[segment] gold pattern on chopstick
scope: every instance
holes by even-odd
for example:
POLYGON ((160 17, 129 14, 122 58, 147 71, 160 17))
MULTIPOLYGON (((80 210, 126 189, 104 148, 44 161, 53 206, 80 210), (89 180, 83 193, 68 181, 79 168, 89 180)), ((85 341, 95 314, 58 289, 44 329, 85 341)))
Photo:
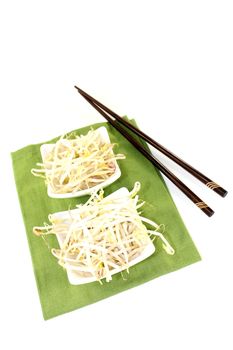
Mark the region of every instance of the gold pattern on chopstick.
POLYGON ((206 182, 206 186, 213 190, 214 189, 219 188, 217 187, 221 187, 219 185, 212 181, 207 183, 206 182))
POLYGON ((207 208, 209 206, 207 204, 201 201, 201 202, 194 203, 196 204, 198 208, 203 209, 203 208, 207 208))

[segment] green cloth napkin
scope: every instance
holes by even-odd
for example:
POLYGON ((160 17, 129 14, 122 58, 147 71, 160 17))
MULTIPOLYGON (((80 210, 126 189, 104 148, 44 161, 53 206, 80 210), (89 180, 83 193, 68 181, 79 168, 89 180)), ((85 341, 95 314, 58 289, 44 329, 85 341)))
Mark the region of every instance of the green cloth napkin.
MULTIPOLYGON (((76 204, 85 202, 89 197, 66 199, 53 199, 48 197, 46 187, 43 179, 34 177, 31 173, 31 168, 35 167, 36 163, 41 161, 40 150, 41 144, 31 145, 12 153, 12 157, 15 179, 19 200, 24 221, 36 279, 44 319, 48 319, 98 301, 151 280, 157 277, 176 270, 200 260, 200 256, 184 224, 161 175, 157 169, 117 131, 107 123, 99 123, 76 130, 76 134, 86 134, 90 127, 95 129, 103 125, 107 128, 112 143, 116 143, 115 152, 123 153, 127 156, 125 160, 118 161, 122 174, 117 181, 105 189, 105 196, 124 186, 131 190, 137 180, 141 182, 140 198, 146 201, 143 210, 143 216, 147 217, 160 224, 165 224, 165 236, 176 251, 175 256, 167 255, 158 239, 155 243, 157 248, 154 254, 142 262, 130 268, 130 274, 125 273, 127 280, 123 280, 120 273, 113 276, 113 280, 108 283, 104 281, 103 285, 97 282, 76 286, 69 284, 66 272, 59 266, 55 257, 53 257, 43 239, 32 234, 32 226, 41 226, 44 222, 48 222, 48 214, 74 208, 76 204)), ((45 237, 47 244, 51 247, 58 247, 56 236, 45 237)), ((56 139, 45 143, 53 143, 56 139)))

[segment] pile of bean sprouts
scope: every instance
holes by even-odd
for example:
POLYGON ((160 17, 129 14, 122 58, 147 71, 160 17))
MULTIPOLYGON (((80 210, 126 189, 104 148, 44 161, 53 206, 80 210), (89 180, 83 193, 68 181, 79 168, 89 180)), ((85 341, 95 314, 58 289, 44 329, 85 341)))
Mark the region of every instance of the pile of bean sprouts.
POLYGON ((68 139, 63 136, 58 140, 52 149, 44 158, 42 163, 37 163, 38 169, 32 169, 31 171, 33 175, 44 178, 47 185, 49 185, 53 193, 60 194, 71 193, 90 188, 102 183, 114 174, 116 169, 116 160, 126 158, 123 154, 114 155, 113 150, 114 144, 104 142, 98 130, 90 130, 86 135, 76 136, 72 139, 68 139))
POLYGON ((50 225, 46 225, 42 227, 34 227, 33 232, 37 235, 44 235, 53 234, 63 236, 64 240, 62 245, 59 250, 54 248, 50 251, 58 259, 58 263, 67 270, 75 271, 79 276, 86 277, 93 277, 101 283, 101 279, 105 278, 108 283, 112 278, 111 273, 114 269, 127 270, 131 261, 140 255, 149 243, 152 235, 160 237, 163 247, 168 254, 174 254, 174 250, 159 230, 160 226, 154 222, 142 216, 139 210, 145 202, 140 201, 137 193, 140 188, 140 183, 136 182, 133 191, 116 198, 104 197, 104 191, 94 192, 85 204, 78 205, 77 209, 70 211, 68 216, 63 218, 55 214, 49 214, 50 225), (143 222, 151 226, 153 230, 147 229, 143 222))

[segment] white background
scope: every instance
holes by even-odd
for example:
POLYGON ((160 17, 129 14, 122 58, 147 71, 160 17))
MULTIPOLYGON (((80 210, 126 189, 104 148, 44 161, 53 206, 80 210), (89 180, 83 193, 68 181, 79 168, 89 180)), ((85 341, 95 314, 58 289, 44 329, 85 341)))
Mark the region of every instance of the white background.
POLYGON ((233 264, 232 215, 232 133, 231 121, 233 112, 232 96, 233 90, 233 20, 232 1, 126 1, 8 1, 0 3, 0 108, 1 124, 0 149, 1 169, 0 173, 1 215, 1 285, 0 290, 1 348, 66 349, 72 348, 119 349, 143 348, 172 349, 232 349, 232 315, 233 309, 232 268, 233 264), (136 118, 141 129, 188 161, 231 192, 224 200, 173 165, 172 170, 217 211, 212 218, 205 217, 175 186, 168 183, 171 193, 202 256, 203 261, 98 303, 45 322, 42 317, 29 251, 12 174, 10 152, 29 144, 39 142, 87 124, 103 120, 74 90, 75 83, 120 114, 136 118))

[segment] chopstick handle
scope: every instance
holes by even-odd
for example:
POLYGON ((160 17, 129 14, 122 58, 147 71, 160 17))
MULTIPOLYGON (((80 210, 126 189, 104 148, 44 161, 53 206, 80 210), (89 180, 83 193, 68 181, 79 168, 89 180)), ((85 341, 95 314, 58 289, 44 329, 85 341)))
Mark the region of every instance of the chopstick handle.
POLYGON ((76 86, 74 87, 79 91, 82 96, 86 96, 89 100, 91 100, 100 107, 115 118, 115 119, 142 138, 147 142, 178 164, 187 171, 202 182, 209 188, 224 198, 228 192, 219 185, 213 181, 196 169, 187 163, 167 149, 135 126, 125 120, 110 109, 94 98, 81 89, 76 86))
POLYGON ((98 106, 90 99, 86 96, 82 94, 82 95, 101 115, 116 129, 132 144, 155 166, 172 182, 200 209, 208 216, 211 217, 215 212, 204 202, 193 192, 180 180, 171 172, 159 161, 151 154, 135 139, 123 128, 115 121, 110 117, 98 106))

